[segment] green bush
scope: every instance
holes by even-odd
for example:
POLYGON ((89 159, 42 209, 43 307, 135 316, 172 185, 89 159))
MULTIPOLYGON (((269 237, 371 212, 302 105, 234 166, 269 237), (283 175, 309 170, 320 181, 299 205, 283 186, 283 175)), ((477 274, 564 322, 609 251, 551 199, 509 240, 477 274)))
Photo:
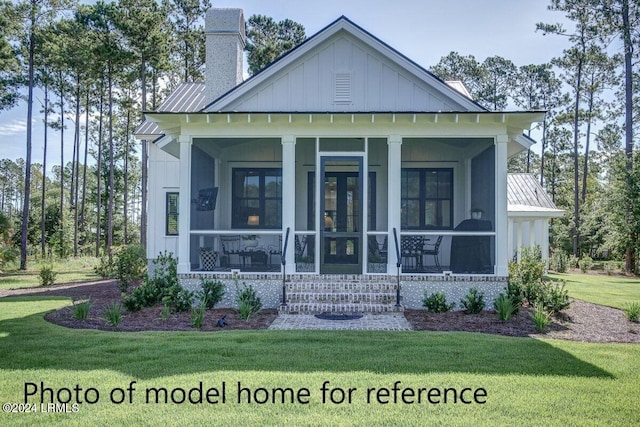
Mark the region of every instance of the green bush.
POLYGON ((437 292, 427 295, 426 289, 422 305, 429 311, 435 313, 443 313, 449 311, 455 307, 455 303, 447 304, 446 300, 446 296, 444 292, 437 292))
POLYGON ((54 284, 57 276, 57 273, 53 271, 53 267, 50 265, 43 265, 40 270, 39 275, 40 286, 50 286, 54 284))
POLYGON ((541 304, 546 311, 553 315, 569 307, 570 304, 568 292, 565 288, 565 283, 564 281, 560 284, 549 282, 543 282, 541 286, 541 291, 538 296, 537 303, 541 304))
POLYGON ((510 299, 513 304, 514 310, 512 314, 516 314, 518 313, 523 302, 523 291, 522 287, 518 284, 509 279, 506 289, 506 296, 510 299))
POLYGON ((578 265, 580 269, 583 273, 585 273, 593 267, 593 260, 590 256, 586 255, 585 255, 578 261, 578 265))
POLYGON ((115 327, 118 327, 122 319, 122 305, 116 302, 112 302, 111 304, 107 306, 104 310, 104 314, 105 318, 109 324, 115 327))
POLYGON ((121 292, 126 292, 131 285, 144 278, 147 265, 145 251, 141 245, 134 244, 120 247, 115 252, 113 259, 113 264, 115 271, 115 277, 118 281, 119 287, 121 292))
POLYGON ((543 306, 539 304, 535 304, 531 313, 530 316, 534 323, 536 330, 540 332, 544 331, 548 325, 550 321, 550 314, 545 310, 543 306))
POLYGON ((477 287, 472 287, 469 291, 461 301, 461 306, 465 309, 468 314, 476 314, 481 312, 485 307, 484 297, 484 293, 478 291, 477 287))
POLYGON ((176 311, 186 311, 191 307, 193 298, 193 293, 182 288, 177 277, 177 263, 172 254, 165 252, 160 254, 154 262, 153 277, 147 276, 141 285, 133 289, 130 294, 122 293, 122 300, 125 307, 130 311, 136 311, 142 308, 154 305, 161 301, 176 311))
POLYGON ((519 308, 519 305, 515 303, 510 297, 506 295, 501 293, 494 301, 493 305, 496 312, 498 316, 501 321, 505 322, 509 320, 513 314, 516 314, 519 308))
POLYGON ((640 320, 640 302, 632 302, 628 304, 624 307, 624 311, 626 316, 629 321, 635 322, 639 322, 640 320))
POLYGON ((251 315, 259 311, 262 306, 261 300, 258 296, 254 288, 250 285, 248 286, 244 283, 239 287, 236 279, 236 302, 238 306, 239 314, 240 318, 248 320, 251 315))
POLYGON ((74 319, 79 320, 86 320, 92 304, 91 305, 90 299, 86 301, 74 304, 71 308, 72 314, 74 319))
POLYGON ((116 276, 115 270, 115 266, 113 260, 111 260, 105 255, 101 255, 98 265, 94 267, 94 272, 102 278, 112 278, 116 276))
POLYGON ((215 305, 219 303, 222 299, 225 293, 225 287, 223 283, 219 280, 215 280, 201 279, 201 289, 196 293, 196 297, 203 303, 205 307, 209 309, 213 309, 215 305))
POLYGON ((569 257, 567 253, 559 249, 554 251, 550 257, 549 261, 550 269, 555 271, 559 273, 565 273, 569 265, 569 257))

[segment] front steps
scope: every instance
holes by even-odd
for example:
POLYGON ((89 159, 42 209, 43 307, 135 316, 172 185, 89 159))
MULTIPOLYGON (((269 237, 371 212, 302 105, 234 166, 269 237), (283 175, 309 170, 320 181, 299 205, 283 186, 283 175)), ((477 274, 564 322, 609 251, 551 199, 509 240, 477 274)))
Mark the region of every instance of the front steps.
POLYGON ((396 307, 396 283, 391 282, 386 276, 369 278, 347 275, 322 275, 310 279, 296 280, 286 283, 287 297, 287 304, 279 307, 279 314, 318 314, 322 313, 337 314, 378 314, 403 312, 403 306, 396 307))

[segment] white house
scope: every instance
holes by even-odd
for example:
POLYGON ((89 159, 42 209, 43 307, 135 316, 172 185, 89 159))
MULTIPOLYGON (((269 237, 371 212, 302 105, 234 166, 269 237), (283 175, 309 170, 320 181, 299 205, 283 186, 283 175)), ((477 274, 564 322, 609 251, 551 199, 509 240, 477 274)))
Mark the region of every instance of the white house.
MULTIPOLYGON (((398 276, 401 285, 399 296, 404 306, 419 306, 424 289, 444 290, 455 298, 475 285, 493 297, 503 289, 512 255, 507 208, 507 160, 533 143, 522 133, 545 116, 541 111, 488 111, 344 16, 333 22, 256 75, 242 82, 242 63, 245 40, 243 12, 239 9, 209 9, 206 18, 207 59, 205 83, 184 83, 154 112, 145 112, 146 121, 136 130, 136 138, 150 141, 148 252, 150 259, 165 249, 177 255, 180 278, 185 285, 195 285, 202 275, 228 281, 234 273, 260 291, 266 306, 278 306, 282 301, 283 274, 292 299, 296 284, 344 282, 397 286, 398 276)), ((359 311, 360 297, 346 310, 359 311)))

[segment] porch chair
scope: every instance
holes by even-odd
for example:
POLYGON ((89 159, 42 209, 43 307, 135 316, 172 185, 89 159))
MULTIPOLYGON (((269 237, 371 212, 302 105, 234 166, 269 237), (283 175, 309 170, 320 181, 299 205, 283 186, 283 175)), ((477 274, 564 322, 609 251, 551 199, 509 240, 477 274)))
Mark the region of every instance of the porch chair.
POLYGON ((412 236, 402 236, 400 245, 401 247, 401 254, 403 261, 403 268, 415 270, 420 270, 422 267, 422 261, 424 242, 423 236, 410 235, 412 236), (408 261, 412 259, 413 261, 413 268, 410 268, 408 261))
POLYGON ((433 255, 434 259, 435 266, 438 272, 442 271, 439 261, 439 250, 441 242, 442 242, 443 236, 438 236, 434 243, 430 243, 431 238, 426 239, 423 245, 423 255, 433 255))
POLYGON ((227 236, 220 236, 221 243, 223 256, 227 260, 221 260, 221 265, 228 267, 232 267, 231 258, 234 255, 238 256, 238 264, 240 259, 241 245, 241 239, 240 235, 229 235, 227 236))
POLYGON ((273 265, 272 258, 275 254, 276 255, 282 256, 283 250, 282 239, 283 241, 282 235, 278 235, 278 242, 277 246, 271 245, 268 246, 269 261, 269 265, 273 265))

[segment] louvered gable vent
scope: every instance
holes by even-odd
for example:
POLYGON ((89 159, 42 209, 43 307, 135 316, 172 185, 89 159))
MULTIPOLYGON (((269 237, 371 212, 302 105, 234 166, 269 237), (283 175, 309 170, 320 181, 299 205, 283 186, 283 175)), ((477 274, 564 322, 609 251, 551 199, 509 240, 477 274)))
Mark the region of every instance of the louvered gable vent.
POLYGON ((342 72, 340 73, 335 73, 335 82, 334 103, 351 103, 351 73, 347 72, 342 72))

